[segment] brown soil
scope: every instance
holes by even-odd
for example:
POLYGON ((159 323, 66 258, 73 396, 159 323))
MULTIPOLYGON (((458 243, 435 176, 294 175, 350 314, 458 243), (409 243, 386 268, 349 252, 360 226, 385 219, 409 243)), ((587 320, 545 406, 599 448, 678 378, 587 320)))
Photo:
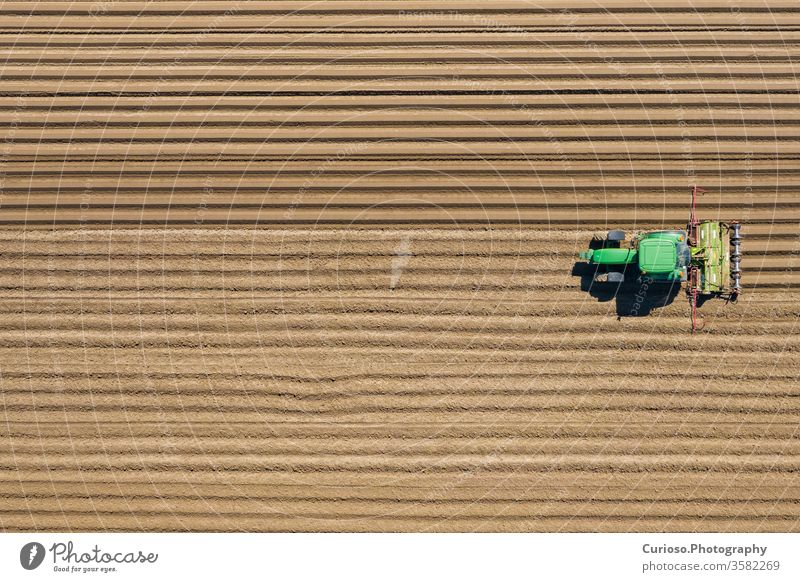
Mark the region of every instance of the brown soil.
POLYGON ((797 77, 800 14, 793 3, 737 2, 738 12, 724 2, 615 2, 600 10, 595 2, 549 2, 455 2, 388 2, 246 2, 230 14, 226 2, 5 3, 0 19, 3 90, 0 96, 0 530, 290 531, 800 531, 800 445, 797 441, 800 290, 800 132, 797 77), (686 222, 691 184, 709 189, 699 202, 700 217, 744 222, 744 294, 735 305, 712 299, 702 306, 705 329, 692 336, 684 294, 633 286, 616 296, 588 284, 576 254, 608 229, 674 228, 686 222))

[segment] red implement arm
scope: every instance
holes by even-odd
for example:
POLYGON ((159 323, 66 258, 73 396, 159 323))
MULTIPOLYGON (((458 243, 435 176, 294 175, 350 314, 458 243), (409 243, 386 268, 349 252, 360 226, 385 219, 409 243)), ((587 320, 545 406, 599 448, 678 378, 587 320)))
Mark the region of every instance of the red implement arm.
POLYGON ((696 232, 699 222, 696 216, 696 205, 698 193, 703 193, 707 191, 695 185, 692 190, 692 199, 690 209, 690 217, 688 226, 689 236, 689 242, 690 246, 695 246, 697 241, 696 238, 696 232))
MULTIPOLYGON (((697 306, 701 274, 697 267, 691 266, 688 275, 688 286, 687 293, 689 297, 691 307, 692 333, 698 331, 698 319, 697 306)), ((699 224, 696 214, 696 205, 698 193, 704 193, 705 190, 695 185, 692 190, 692 196, 689 222, 687 226, 688 234, 688 244, 693 247, 697 245, 697 227, 699 224)))
POLYGON ((700 283, 700 270, 696 267, 692 266, 689 271, 687 292, 690 300, 692 333, 702 329, 704 324, 698 327, 698 314, 697 307, 700 283))

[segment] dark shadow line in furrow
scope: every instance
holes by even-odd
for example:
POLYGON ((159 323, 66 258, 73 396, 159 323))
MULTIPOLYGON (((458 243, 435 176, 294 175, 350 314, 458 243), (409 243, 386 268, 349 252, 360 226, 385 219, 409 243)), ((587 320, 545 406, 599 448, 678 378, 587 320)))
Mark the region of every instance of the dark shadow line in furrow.
MULTIPOLYGON (((232 135, 218 138, 201 138, 197 137, 177 138, 109 138, 102 136, 95 138, 14 138, 13 144, 53 145, 88 144, 154 145, 177 144, 255 144, 259 145, 272 144, 299 144, 304 145, 346 143, 377 143, 382 144, 405 143, 436 144, 483 143, 543 143, 552 144, 554 138, 521 136, 503 137, 456 136, 445 138, 422 137, 414 138, 402 138, 389 135, 374 137, 363 136, 318 138, 294 138, 236 137, 232 135)), ((584 143, 591 145, 600 142, 651 142, 655 143, 668 142, 687 142, 686 137, 678 135, 627 136, 606 135, 608 136, 562 136, 557 138, 557 142, 584 143)), ((740 135, 720 136, 712 134, 706 135, 692 135, 690 141, 704 140, 719 143, 730 142, 761 143, 800 142, 800 131, 797 135, 788 136, 776 135, 740 135)))
MULTIPOLYGON (((151 380, 174 380, 178 378, 188 379, 193 378, 202 380, 217 377, 228 378, 232 380, 259 379, 278 381, 287 381, 320 385, 359 380, 376 380, 380 379, 399 380, 430 379, 482 379, 511 378, 530 379, 576 377, 596 378, 597 372, 571 371, 567 373, 561 372, 550 372, 537 370, 535 374, 510 371, 495 373, 483 371, 468 374, 448 373, 439 371, 430 373, 399 372, 395 374, 385 373, 356 373, 331 376, 321 376, 307 377, 274 373, 256 373, 241 371, 236 373, 207 371, 194 373, 190 372, 160 373, 150 372, 104 372, 100 371, 82 372, 62 372, 54 373, 50 368, 40 373, 31 372, 4 372, 3 377, 9 379, 16 378, 30 380, 39 377, 48 377, 53 379, 72 378, 81 379, 89 377, 93 379, 104 378, 114 379, 146 377, 151 380)), ((774 381, 785 380, 798 381, 798 374, 784 375, 777 372, 764 375, 748 373, 730 373, 714 370, 713 379, 738 380, 769 380, 774 381)), ((637 372, 637 377, 648 378, 687 377, 684 371, 668 371, 650 372, 643 370, 637 372)), ((755 393, 751 390, 743 392, 735 391, 714 392, 702 391, 697 395, 729 394, 739 396, 771 396, 775 393, 755 393)), ((6 392, 35 393, 32 388, 16 390, 10 389, 6 392)), ((629 371, 610 372, 605 374, 629 376, 629 371)), ((547 390, 534 389, 531 393, 549 392, 547 390)), ((791 391, 792 395, 800 396, 800 391, 791 391)), ((597 361, 587 360, 587 363, 597 364, 597 361)), ((575 393, 582 393, 586 390, 575 390, 575 393)), ((558 360, 557 363, 566 363, 566 360, 558 360)), ((563 390, 552 390, 559 394, 563 390)), ((341 394, 352 394, 349 390, 341 394)), ((91 388, 86 392, 95 392, 91 388)), ((554 361, 548 357, 547 362, 554 361)), ((678 391, 683 394, 688 392, 678 391)))
MULTIPOLYGON (((528 515, 513 515, 502 512, 468 515, 453 514, 433 515, 400 515, 387 508, 387 513, 341 513, 330 507, 327 511, 305 512, 301 515, 288 515, 278 508, 257 512, 181 511, 170 509, 132 512, 124 504, 117 510, 99 510, 95 508, 80 511, 54 510, 10 511, 3 514, 9 517, 23 517, 29 519, 33 516, 43 516, 50 515, 63 518, 97 517, 104 516, 111 518, 135 518, 137 527, 141 525, 141 519, 148 517, 171 518, 172 528, 163 531, 175 532, 175 518, 208 518, 208 522, 222 519, 238 520, 252 518, 294 521, 315 521, 315 528, 306 523, 303 531, 313 531, 317 528, 334 527, 336 532, 349 531, 347 527, 342 527, 341 521, 364 521, 369 524, 379 519, 394 522, 403 521, 418 522, 426 520, 447 523, 462 521, 483 521, 490 527, 492 520, 528 522, 541 519, 564 521, 566 526, 571 521, 582 519, 611 525, 615 521, 630 520, 638 524, 650 520, 665 520, 669 525, 680 519, 691 519, 694 523, 712 520, 723 520, 727 522, 758 522, 762 525, 776 521, 786 521, 795 524, 800 518, 800 510, 795 514, 745 515, 738 511, 735 515, 682 514, 614 515, 582 515, 578 513, 549 514, 543 515, 535 511, 528 515)), ((226 530, 211 528, 207 529, 192 527, 191 532, 217 532, 226 530)), ((251 531, 290 531, 260 527, 251 531)), ((163 530, 147 528, 148 532, 163 530)), ((96 525, 87 531, 97 531, 96 525)), ((131 529, 117 530, 131 533, 131 529)), ((573 531, 569 527, 560 531, 573 531)), ((245 528, 235 531, 250 531, 245 528)), ((585 502, 571 502, 578 505, 585 502)), ((36 531, 41 531, 37 524, 36 531)), ((781 531, 794 531, 790 529, 781 531)))
MULTIPOLYGON (((496 127, 541 127, 544 123, 537 121, 488 119, 484 120, 465 119, 461 120, 418 120, 354 121, 340 121, 335 119, 324 121, 248 121, 244 119, 225 121, 121 121, 29 122, 0 122, 0 128, 13 129, 128 129, 153 128, 172 129, 178 128, 191 129, 221 128, 225 129, 270 128, 385 128, 475 127, 489 129, 496 127)), ((608 119, 604 120, 582 119, 547 119, 546 126, 583 127, 608 126, 610 130, 618 127, 669 128, 677 126, 682 128, 703 129, 722 127, 772 127, 776 128, 793 127, 800 125, 797 118, 746 119, 742 109, 742 117, 738 119, 678 119, 649 119, 644 117, 640 119, 608 119)), ((381 113, 396 113, 397 109, 386 106, 381 113)), ((447 110, 441 107, 436 113, 443 113, 447 110)), ((184 113, 181 109, 175 113, 184 113)))
MULTIPOLYGON (((586 187, 534 187, 509 184, 504 186, 464 185, 453 186, 433 184, 429 186, 355 186, 333 184, 314 187, 302 188, 302 192, 331 196, 331 201, 296 204, 304 208, 325 209, 363 208, 364 203, 353 201, 339 202, 337 196, 362 197, 378 194, 396 195, 409 192, 421 196, 471 196, 478 200, 471 202, 442 200, 435 203, 436 207, 453 208, 532 208, 573 210, 577 207, 594 209, 625 208, 660 210, 686 207, 680 201, 672 202, 667 198, 660 202, 640 201, 634 204, 619 201, 625 194, 624 187, 608 186, 604 188, 586 187), (544 196, 549 195, 569 195, 569 201, 558 200, 526 202, 524 196, 544 196), (499 194, 500 201, 479 201, 478 196, 499 194), (503 200, 512 195, 519 196, 508 201, 503 200), (579 195, 587 197, 585 201, 578 200, 579 195)), ((29 197, 24 204, 17 202, 2 205, 6 209, 44 209, 48 208, 93 210, 100 209, 197 209, 200 204, 180 201, 150 202, 145 198, 140 202, 87 202, 83 204, 59 200, 42 202, 36 198, 52 197, 54 193, 65 196, 84 194, 84 189, 66 186, 27 189, 13 188, 4 189, 3 194, 17 198, 29 197)), ((266 186, 214 186, 213 193, 231 196, 226 202, 204 203, 203 208, 216 209, 253 209, 286 208, 291 203, 270 201, 273 195, 295 195, 300 187, 266 186), (237 194, 261 194, 262 202, 236 201, 237 194)), ((741 188, 732 187, 727 200, 736 200, 733 194, 746 199, 738 201, 698 201, 698 209, 713 210, 719 208, 774 208, 800 206, 800 199, 781 199, 780 195, 800 193, 800 187, 772 185, 763 187, 744 196, 741 188)), ((124 187, 110 184, 105 187, 96 186, 92 191, 97 197, 120 196, 138 196, 145 197, 149 194, 163 194, 175 196, 197 193, 199 186, 164 186, 124 187)), ((428 208, 433 203, 423 200, 411 202, 393 200, 381 203, 379 208, 428 208)), ((637 194, 650 194, 656 196, 670 196, 684 193, 669 187, 659 188, 637 188, 637 194)))
MULTIPOLYGON (((800 26, 794 25, 770 26, 761 25, 747 26, 709 25, 704 24, 649 26, 641 25, 635 26, 621 24, 617 25, 572 25, 560 27, 534 25, 530 26, 514 26, 502 31, 511 36, 527 33, 552 33, 565 34, 581 32, 600 33, 631 33, 720 32, 742 33, 747 32, 767 32, 780 34, 800 31, 800 26)), ((275 35, 298 34, 333 35, 358 34, 385 35, 390 32, 394 34, 498 34, 498 27, 380 27, 376 26, 364 27, 333 27, 326 29, 304 26, 281 28, 263 28, 231 27, 218 30, 217 34, 275 35)), ((168 36, 178 36, 208 34, 207 28, 153 29, 149 27, 128 27, 124 28, 108 27, 99 30, 81 27, 61 26, 56 30, 46 27, 27 26, 23 28, 0 28, 0 34, 18 36, 21 32, 31 34, 65 35, 125 36, 130 34, 168 36)))
MULTIPOLYGON (((216 465, 209 468, 191 468, 190 472, 211 472, 219 474, 224 468, 224 473, 248 473, 268 471, 282 471, 300 475, 316 473, 336 474, 358 472, 359 468, 351 468, 331 466, 307 466, 303 465, 283 466, 279 465, 266 467, 262 466, 245 467, 229 466, 221 467, 216 465)), ((438 466, 428 466, 423 469, 399 465, 390 469, 384 469, 376 467, 369 467, 369 475, 376 476, 386 473, 393 476, 397 474, 433 475, 457 472, 471 472, 475 470, 474 463, 461 465, 455 464, 448 467, 438 466)), ((676 459, 677 463, 665 464, 668 471, 671 467, 682 476, 702 474, 763 475, 765 471, 761 468, 736 467, 731 469, 706 466, 690 466, 676 459)), ((130 466, 124 468, 118 467, 84 466, 79 470, 90 473, 113 471, 144 471, 148 473, 163 473, 183 470, 180 465, 169 467, 157 465, 144 466, 140 465, 130 466)), ((656 472, 664 472, 663 468, 650 469, 646 467, 616 466, 611 465, 593 473, 624 474, 644 474, 656 472)), ((577 465, 560 469, 552 466, 547 470, 548 474, 586 472, 586 466, 577 465)), ((769 468, 770 475, 794 475, 800 472, 800 468, 789 468, 774 466, 769 468)), ((510 470, 520 470, 513 465, 496 467, 488 466, 481 467, 481 473, 506 473, 510 470)), ((64 470, 76 470, 73 466, 49 463, 48 467, 51 471, 64 470)), ((0 466, 0 471, 20 471, 38 467, 0 466)), ((2 514, 7 516, 13 512, 7 511, 2 514)), ((666 517, 674 519, 674 514, 666 517)), ((29 516, 26 510, 22 515, 29 516)), ((52 512, 60 515, 61 511, 52 512)), ((765 519, 762 515, 757 519, 765 519)))
MULTIPOLYGON (((298 56, 234 56, 184 57, 180 62, 184 65, 312 65, 366 65, 425 64, 457 63, 462 64, 562 64, 568 65, 584 64, 608 64, 607 57, 529 57, 512 56, 496 57, 472 56, 454 56, 443 53, 436 56, 412 58, 406 57, 382 57, 377 53, 368 53, 362 56, 320 57, 298 56)), ((719 57, 706 55, 694 57, 690 55, 683 56, 643 57, 614 57, 615 62, 627 64, 677 64, 698 65, 723 63, 727 65, 746 64, 779 64, 794 65, 797 61, 791 56, 726 56, 722 53, 719 57)), ((44 66, 54 65, 85 66, 109 65, 109 58, 38 58, 10 57, 3 61, 4 65, 22 64, 44 66)), ((175 63, 175 57, 151 57, 142 56, 137 58, 114 58, 113 65, 127 64, 142 67, 175 63)), ((13 76, 14 79, 30 79, 31 77, 13 76)))
MULTIPOLYGON (((308 40, 308 36, 300 33, 298 39, 290 42, 292 47, 307 47, 332 49, 354 48, 394 47, 404 49, 420 46, 442 48, 464 47, 478 49, 517 47, 532 48, 540 47, 585 48, 587 42, 580 40, 515 40, 511 38, 500 40, 432 40, 406 39, 393 36, 386 41, 368 42, 346 41, 341 42, 308 40)), ((605 40, 600 37, 592 40, 592 44, 609 48, 665 48, 688 47, 721 50, 730 47, 744 47, 756 49, 762 47, 798 48, 800 39, 780 38, 739 39, 729 38, 717 42, 700 39, 660 39, 625 40, 621 39, 605 40)), ((71 43, 67 41, 53 41, 50 36, 60 34, 58 30, 51 30, 44 41, 15 40, 12 44, 0 41, 0 48, 12 49, 19 48, 45 48, 49 49, 80 48, 89 50, 98 48, 123 49, 184 49, 186 44, 176 40, 160 41, 156 39, 147 43, 143 41, 91 42, 81 39, 71 43)), ((226 42, 222 40, 193 40, 191 46, 197 48, 241 49, 252 48, 285 48, 288 43, 249 40, 245 39, 240 42, 226 42)), ((341 30, 331 32, 343 36, 363 33, 341 30)), ((324 36, 332 31, 314 30, 315 35, 324 36)), ((163 35, 180 34, 180 31, 163 30, 163 35)), ((118 33, 100 33, 102 35, 121 37, 118 33)), ((238 33, 219 31, 220 35, 238 33)), ((151 32, 146 31, 133 34, 147 34, 151 32)), ((9 33, 0 31, 0 37, 9 33)), ((390 31, 383 34, 391 37, 390 31)), ((265 30, 261 34, 271 34, 265 30)))
MULTIPOLYGON (((102 492, 97 494, 57 494, 58 499, 80 500, 93 502, 102 501, 118 501, 127 502, 135 500, 176 501, 248 501, 268 503, 294 502, 323 503, 353 502, 360 503, 386 503, 430 505, 436 506, 453 505, 464 505, 533 503, 566 505, 584 503, 598 505, 607 505, 623 503, 641 504, 671 503, 692 505, 699 504, 709 505, 741 503, 800 504, 800 499, 788 497, 784 498, 768 498, 748 497, 744 499, 735 497, 666 497, 632 498, 621 493, 617 498, 599 498, 590 496, 553 498, 543 497, 532 498, 523 496, 507 497, 446 498, 418 497, 412 498, 329 495, 312 496, 292 495, 277 496, 271 495, 245 495, 234 493, 226 495, 200 493, 193 495, 165 493, 161 495, 135 494, 126 495, 102 492)), ((26 493, 17 495, 7 494, 0 494, 0 500, 16 501, 31 500, 53 500, 53 494, 26 493)))
MULTIPOLYGON (((782 422, 777 419, 768 422, 760 421, 750 421, 745 419, 727 423, 724 419, 716 422, 714 426, 728 426, 732 428, 749 425, 765 427, 784 426, 790 429, 796 426, 796 422, 782 422)), ((501 423, 497 422, 475 422, 465 421, 459 423, 459 427, 480 427, 486 429, 494 429, 498 427, 515 427, 522 426, 529 429, 529 423, 523 421, 501 423)), ((127 429, 129 425, 143 425, 152 426, 159 423, 155 421, 137 421, 132 419, 124 421, 103 420, 102 425, 107 426, 119 426, 129 436, 127 429)), ((649 430, 653 428, 652 422, 639 422, 634 421, 593 423, 603 426, 645 427, 649 430)), ((306 422, 293 420, 294 421, 273 423, 284 426, 319 426, 323 424, 330 429, 330 424, 317 421, 306 422)), ((695 423, 688 419, 680 422, 661 422, 669 426, 682 427, 698 425, 707 430, 709 425, 706 421, 695 423)), ((346 421, 342 423, 337 423, 333 426, 374 428, 376 426, 384 427, 379 423, 350 423, 346 421)), ((237 420, 228 422, 225 426, 250 425, 265 426, 262 421, 237 420)), ((441 428, 441 424, 429 422, 408 422, 402 426, 421 427, 436 427, 441 428)), ((36 425, 60 427, 64 427, 65 421, 48 421, 40 418, 36 425)), ((191 425, 209 425, 215 429, 219 427, 219 421, 206 421, 199 419, 192 419, 191 425)), ((550 422, 544 421, 537 424, 548 427, 555 426, 559 428, 572 426, 569 422, 550 422)), ((99 423, 95 420, 88 421, 70 420, 68 424, 85 425, 97 428, 99 423)), ((9 420, 5 423, 11 425, 22 424, 28 427, 32 426, 28 421, 20 422, 9 420)))
POLYGON ((258 405, 244 406, 222 405, 205 406, 197 405, 140 405, 126 404, 122 406, 116 405, 79 405, 5 404, 0 408, 6 412, 121 412, 137 412, 184 413, 189 412, 204 413, 225 413, 296 414, 327 418, 348 415, 383 413, 387 414, 448 412, 449 413, 491 413, 526 412, 530 413, 555 412, 571 413, 616 412, 706 413, 729 414, 758 414, 787 415, 798 414, 800 410, 791 408, 782 409, 758 408, 742 406, 697 406, 665 405, 563 406, 546 405, 538 406, 521 405, 516 403, 508 406, 452 405, 410 407, 394 406, 367 406, 343 407, 332 410, 308 410, 297 408, 258 405))
MULTIPOLYGON (((665 394, 657 389, 594 388, 581 390, 571 389, 530 389, 508 390, 480 389, 460 390, 436 389, 414 390, 351 390, 327 391, 323 394, 306 394, 285 390, 270 390, 251 388, 178 390, 171 387, 171 394, 183 397, 202 396, 257 398, 266 396, 286 399, 301 402, 326 402, 341 399, 386 396, 403 396, 418 397, 433 396, 469 397, 476 396, 513 396, 520 397, 556 395, 593 396, 662 396, 665 394)), ((158 394, 157 390, 149 388, 141 388, 135 389, 121 386, 115 389, 89 389, 55 388, 47 390, 34 388, 24 389, 4 389, 5 394, 21 394, 35 397, 68 394, 107 395, 149 395, 158 394)), ((767 392, 684 390, 669 393, 676 396, 693 396, 717 398, 749 398, 771 400, 776 398, 791 399, 800 398, 800 391, 789 389, 767 392)), ((528 376, 532 380, 540 380, 541 374, 533 372, 528 376)), ((605 377, 629 376, 629 374, 606 374, 605 377)), ((739 380, 743 382, 757 380, 748 376, 739 380)), ((572 379, 571 373, 561 375, 565 380, 572 379)), ((397 380, 404 380, 404 376, 397 376, 397 380)), ((764 379, 771 382, 775 380, 769 377, 764 379)), ((790 379, 797 381, 797 377, 790 379)))
MULTIPOLYGON (((202 177, 225 177, 237 179, 250 176, 268 179, 284 177, 307 177, 311 171, 292 168, 311 162, 320 161, 314 158, 294 157, 282 159, 288 167, 278 169, 243 167, 233 170, 210 167, 198 169, 190 166, 181 169, 181 176, 202 177)), ((452 166, 425 168, 410 166, 403 168, 379 168, 376 175, 383 177, 436 177, 443 171, 453 174, 488 178, 509 177, 531 177, 532 169, 498 168, 491 170, 452 166)), ((684 170, 667 167, 656 170, 646 168, 636 169, 612 167, 601 169, 570 169, 570 175, 595 177, 612 176, 646 176, 650 177, 683 176, 684 170)), ((7 169, 4 173, 5 177, 37 178, 50 177, 64 178, 69 177, 85 177, 87 171, 70 169, 69 164, 90 163, 86 159, 62 159, 63 169, 56 170, 37 168, 26 170, 7 169)), ((162 177, 175 178, 175 169, 160 169, 157 165, 147 169, 127 168, 123 167, 113 171, 91 168, 92 176, 99 178, 139 177, 143 178, 162 177)), ((359 160, 342 169, 332 168, 326 172, 326 176, 337 177, 361 177, 365 173, 375 174, 374 163, 382 160, 359 160), (359 161, 366 165, 358 166, 359 161)), ((787 168, 753 168, 746 171, 748 175, 778 177, 800 175, 800 167, 787 168)), ((617 187, 585 186, 576 185, 570 188, 555 186, 551 190, 568 192, 590 190, 606 191, 617 187)), ((534 175, 561 177, 565 175, 564 170, 537 168, 534 175)), ((745 175, 745 170, 737 166, 715 170, 720 174, 745 175)), ((767 189, 795 188, 795 186, 784 187, 779 183, 762 184, 753 181, 752 186, 767 189)), ((21 192, 45 193, 52 192, 50 188, 29 188, 21 192)), ((82 192, 86 189, 60 186, 61 190, 82 192)), ((644 190, 663 192, 664 188, 644 186, 644 190)), ((541 188, 515 186, 514 189, 537 190, 541 188)), ((146 190, 127 185, 126 190, 146 190)), ((187 164, 193 163, 194 159, 186 159, 187 164)), ((407 188, 420 189, 411 184, 407 188)), ((456 160, 440 160, 451 163, 456 160)), ((146 162, 138 161, 133 163, 142 164, 146 162)), ((159 162, 152 158, 151 163, 159 162)), ((276 160, 261 160, 268 162, 276 160)))
MULTIPOLYGON (((441 201, 421 202, 384 202, 376 204, 374 199, 363 203, 343 203, 334 201, 326 203, 293 203, 249 202, 205 203, 201 206, 205 210, 262 210, 279 209, 340 210, 370 210, 377 207, 383 210, 399 210, 422 211, 432 209, 473 210, 479 212, 485 210, 539 210, 543 212, 558 210, 572 210, 577 213, 594 210, 626 210, 631 208, 640 213, 651 211, 664 213, 674 210, 685 211, 686 205, 682 201, 657 203, 641 202, 634 204, 613 201, 595 202, 585 202, 576 201, 572 203, 552 202, 532 203, 513 200, 506 202, 445 202, 441 201)), ((145 201, 138 203, 68 203, 56 201, 52 203, 3 204, 4 210, 84 210, 94 212, 101 210, 197 210, 201 204, 180 202, 152 203, 145 201)), ((787 200, 727 202, 696 204, 699 212, 727 209, 743 211, 764 209, 779 212, 800 207, 800 195, 795 201, 787 200)), ((190 187, 160 189, 154 188, 140 192, 145 196, 159 193, 174 194, 197 191, 190 187)), ((547 194, 548 188, 544 188, 522 193, 515 186, 491 188, 499 193, 536 194, 547 194)), ((351 196, 356 194, 342 188, 319 189, 318 193, 334 192, 339 195, 351 196)), ((264 188, 232 188, 230 194, 247 192, 264 194, 264 188)), ((393 187, 385 188, 376 187, 371 191, 398 194, 408 190, 393 187)), ((419 193, 442 192, 442 188, 410 189, 419 193)), ((452 194, 475 195, 475 191, 455 190, 452 194)), ((274 193, 278 190, 288 194, 297 190, 288 188, 270 190, 274 193)), ((110 188, 117 196, 125 195, 126 191, 110 188)), ((53 188, 50 193, 56 192, 67 195, 63 189, 53 188)), ((215 194, 225 193, 226 188, 214 189, 215 194)), ((5 195, 18 193, 5 191, 5 195)), ((475 188, 482 191, 490 189, 475 188)), ((666 196, 668 192, 659 192, 666 196)))
MULTIPOLYGON (((308 36, 300 33, 298 40, 291 40, 291 46, 334 49, 389 47, 404 49, 416 47, 430 47, 443 48, 464 47, 478 49, 517 47, 529 48, 544 47, 573 48, 586 48, 586 42, 582 40, 549 40, 545 39, 517 40, 510 38, 499 40, 482 39, 476 40, 447 39, 442 40, 405 39, 385 32, 390 38, 384 41, 368 42, 353 41, 309 40, 308 36)), ((596 45, 611 48, 665 48, 688 47, 721 50, 730 47, 744 47, 756 49, 762 47, 798 48, 800 39, 783 37, 779 39, 769 38, 747 39, 728 38, 720 41, 697 39, 654 39, 628 40, 620 39, 604 40, 601 36, 591 41, 596 45)), ((89 42, 82 38, 72 43, 67 40, 54 41, 51 37, 60 34, 58 30, 48 31, 46 40, 16 40, 11 43, 0 41, 0 48, 12 49, 19 48, 45 48, 49 49, 80 48, 89 50, 102 48, 139 49, 184 49, 187 45, 177 40, 128 41, 108 42, 99 41, 89 42)), ((191 46, 197 48, 241 49, 254 48, 285 48, 288 43, 250 40, 246 39, 239 42, 219 40, 202 40, 193 40, 191 46)), ((346 30, 335 31, 315 30, 315 35, 337 34, 341 36, 363 34, 346 30)), ((181 31, 162 30, 165 36, 180 34, 181 31)), ((99 35, 120 37, 120 34, 100 32, 99 35)), ((218 35, 238 34, 234 32, 219 31, 218 35)), ((0 36, 9 35, 8 31, 0 32, 0 36)), ((260 31, 264 35, 270 35, 268 31, 260 31)), ((132 34, 148 34, 149 30, 145 33, 136 32, 132 34)), ((28 36, 43 33, 29 33, 28 36)), ((67 35, 76 35, 71 32, 67 35)))
MULTIPOLYGON (((569 9, 570 13, 592 15, 612 16, 618 14, 643 14, 656 16, 662 14, 678 14, 694 16, 701 16, 705 14, 733 14, 729 7, 701 6, 689 8, 664 6, 651 6, 643 7, 623 6, 601 7, 575 7, 569 9)), ((331 8, 324 10, 317 7, 312 8, 304 7, 297 10, 270 8, 246 9, 237 9, 232 14, 238 16, 278 15, 283 16, 329 16, 374 15, 401 16, 405 14, 403 10, 383 8, 331 8)), ((532 15, 554 16, 560 13, 557 9, 539 7, 523 6, 516 8, 493 8, 489 7, 448 9, 433 7, 424 12, 425 17, 453 17, 453 15, 480 15, 484 14, 513 16, 532 15)), ((111 17, 125 16, 157 18, 167 16, 172 16, 192 18, 200 16, 215 16, 219 17, 231 15, 229 10, 188 7, 184 10, 166 9, 156 4, 140 10, 127 10, 118 8, 108 13, 111 17)), ((4 11, 2 15, 31 17, 42 16, 82 17, 91 15, 91 11, 71 11, 37 7, 27 10, 12 9, 4 11)), ((735 12, 745 14, 799 14, 798 9, 784 6, 762 8, 758 7, 742 6, 735 12)))
MULTIPOLYGON (((155 93, 142 91, 13 91, 0 91, 0 97, 142 97, 150 99, 157 97, 242 97, 250 96, 263 97, 277 96, 298 97, 368 96, 372 97, 389 96, 497 96, 497 90, 345 90, 323 91, 214 91, 210 92, 194 91, 159 91, 155 93)), ((623 89, 575 89, 523 90, 510 89, 502 91, 504 95, 547 95, 551 96, 572 95, 624 95, 628 96, 651 95, 669 96, 681 95, 798 95, 800 90, 720 90, 702 89, 670 90, 642 89, 631 90, 623 89)), ((55 77, 56 81, 64 81, 62 77, 55 77)), ((495 75, 486 78, 497 79, 495 75)), ((530 76, 524 76, 523 79, 530 79, 530 76)), ((582 75, 579 80, 586 80, 582 75)), ((89 80, 97 80, 94 76, 89 80)), ((133 80, 126 77, 122 79, 133 80)))
MULTIPOLYGON (((711 109, 728 107, 745 112, 750 109, 788 109, 795 110, 800 108, 797 103, 787 102, 741 102, 733 98, 731 101, 702 101, 673 104, 666 102, 643 103, 639 102, 619 103, 575 103, 549 102, 540 107, 546 110, 553 109, 557 110, 596 109, 613 111, 619 109, 647 110, 656 109, 678 110, 696 108, 711 109)), ((433 105, 429 103, 375 104, 364 102, 353 104, 324 104, 317 101, 302 107, 304 112, 353 110, 364 111, 405 111, 414 112, 419 111, 476 110, 518 110, 519 106, 497 103, 444 103, 433 105)), ((75 105, 59 105, 55 103, 51 105, 26 104, 25 110, 29 112, 61 113, 68 112, 121 112, 126 111, 143 113, 148 112, 207 112, 212 109, 212 105, 193 105, 189 102, 178 105, 163 105, 151 104, 144 110, 142 105, 128 105, 116 103, 112 105, 94 105, 90 103, 75 105)), ((244 112, 297 111, 297 105, 286 105, 255 103, 251 105, 234 105, 217 102, 213 104, 214 112, 244 112)), ((15 106, 0 106, 0 111, 12 112, 16 110, 15 106)))
MULTIPOLYGON (((477 160, 484 164, 491 162, 514 162, 530 165, 535 161, 546 162, 596 162, 605 161, 629 164, 636 161, 650 162, 685 162, 685 158, 675 155, 636 154, 621 151, 612 152, 608 155, 598 153, 588 154, 575 153, 564 157, 534 153, 512 156, 501 154, 480 154, 470 155, 445 153, 432 156, 425 156, 414 154, 399 155, 375 154, 361 154, 350 156, 349 161, 370 163, 383 162, 473 162, 477 160)), ((328 157, 303 155, 283 156, 266 156, 254 153, 247 156, 220 153, 214 155, 206 154, 186 154, 182 155, 162 154, 156 157, 132 154, 126 157, 97 155, 89 156, 78 155, 64 156, 52 156, 42 153, 35 157, 25 156, 15 156, 10 153, 5 157, 6 163, 34 163, 38 164, 55 163, 63 164, 136 163, 180 163, 181 165, 193 163, 207 163, 220 164, 224 162, 239 163, 270 163, 293 164, 327 161, 328 157)), ((738 154, 720 153, 713 156, 706 154, 693 155, 693 161, 718 163, 725 162, 752 162, 757 161, 780 162, 795 162, 800 160, 800 156, 782 153, 743 156, 738 154)), ((566 175, 562 169, 561 174, 566 175)))

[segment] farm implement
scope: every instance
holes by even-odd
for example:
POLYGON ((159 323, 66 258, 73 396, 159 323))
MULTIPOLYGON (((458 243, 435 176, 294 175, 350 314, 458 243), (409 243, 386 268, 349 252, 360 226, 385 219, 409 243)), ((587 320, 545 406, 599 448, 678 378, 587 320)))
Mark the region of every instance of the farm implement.
POLYGON ((692 190, 692 197, 689 221, 684 230, 665 230, 637 233, 627 245, 625 233, 620 230, 609 231, 600 248, 590 249, 580 253, 580 258, 597 267, 597 273, 605 273, 607 282, 621 284, 629 277, 650 283, 679 284, 686 283, 686 293, 690 303, 693 332, 699 330, 697 308, 706 298, 720 297, 734 302, 742 291, 741 280, 741 225, 737 222, 701 221, 696 218, 696 207, 697 195, 705 191, 695 186, 692 190))

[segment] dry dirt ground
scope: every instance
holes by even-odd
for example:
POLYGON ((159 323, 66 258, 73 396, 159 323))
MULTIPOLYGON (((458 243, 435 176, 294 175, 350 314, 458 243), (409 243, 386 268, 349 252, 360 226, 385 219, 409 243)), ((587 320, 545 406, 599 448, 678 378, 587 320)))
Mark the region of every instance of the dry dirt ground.
POLYGON ((794 2, 670 0, 596 2, 511 1, 331 2, 3 2, 0 19, 0 530, 290 531, 800 531, 799 367, 800 257, 799 10, 794 2), (631 284, 616 294, 591 282, 576 260, 579 251, 612 226, 634 231, 685 224, 691 183, 707 187, 698 214, 745 223, 744 295, 735 305, 712 299, 701 308, 705 329, 691 336, 684 293, 631 284))

